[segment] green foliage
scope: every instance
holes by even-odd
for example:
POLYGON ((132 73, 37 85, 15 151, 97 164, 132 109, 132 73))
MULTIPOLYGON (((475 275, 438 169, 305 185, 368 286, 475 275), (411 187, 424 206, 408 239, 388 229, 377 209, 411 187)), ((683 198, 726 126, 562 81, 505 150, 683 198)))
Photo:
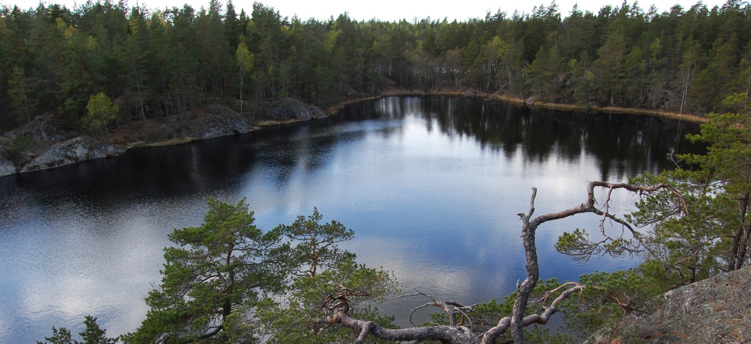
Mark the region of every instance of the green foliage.
POLYGON ((151 291, 146 299, 150 309, 140 328, 122 339, 129 343, 212 341, 240 343, 253 343, 260 338, 277 343, 331 342, 335 339, 347 338, 349 331, 326 323, 325 318, 340 310, 351 310, 349 314, 387 322, 391 320, 379 316, 366 302, 379 300, 396 289, 396 284, 391 275, 379 269, 368 268, 355 262, 354 254, 338 249, 338 243, 351 239, 354 233, 338 222, 320 223, 322 217, 316 209, 310 217, 299 216, 291 225, 281 225, 267 233, 253 225, 255 220, 244 199, 235 205, 209 198, 208 209, 201 226, 177 229, 168 236, 175 246, 165 248, 165 263, 159 288, 151 291))
POLYGON ((243 71, 247 71, 252 70, 255 64, 255 58, 253 54, 249 50, 245 42, 243 41, 245 37, 241 37, 241 40, 237 48, 236 53, 236 58, 238 63, 243 71))
POLYGON ((377 301, 396 290, 396 283, 392 275, 380 269, 368 268, 355 262, 353 253, 339 249, 337 244, 351 239, 355 233, 337 221, 321 224, 322 215, 315 208, 313 214, 307 217, 300 216, 290 225, 281 225, 275 229, 287 236, 294 245, 287 253, 290 275, 290 281, 285 303, 277 303, 268 298, 258 309, 258 315, 273 342, 278 343, 309 343, 332 342, 349 339, 350 329, 328 323, 324 320, 338 311, 348 311, 350 315, 378 321, 387 327, 391 320, 378 315, 373 309, 367 306, 367 302, 377 301))
POLYGON ((649 195, 637 203, 638 210, 631 215, 631 220, 638 225, 652 227, 646 242, 651 258, 661 261, 665 266, 662 277, 674 286, 678 286, 703 279, 725 270, 738 269, 747 262, 749 236, 751 229, 748 211, 749 195, 751 191, 751 123, 748 111, 745 107, 747 96, 739 94, 726 98, 724 104, 728 107, 736 107, 740 113, 709 114, 709 121, 701 126, 700 135, 688 135, 691 140, 709 144, 706 154, 691 154, 681 155, 677 158, 692 168, 681 168, 655 176, 646 175, 635 179, 634 183, 648 184, 670 182, 683 197, 679 198, 671 193, 663 191, 649 195))
POLYGON ((11 147, 9 147, 8 152, 12 161, 17 165, 21 163, 24 158, 23 154, 35 143, 32 137, 25 135, 16 135, 13 139, 11 147))
MULTIPOLYGON (((614 326, 622 315, 632 312, 649 312, 659 300, 656 296, 668 290, 713 276, 721 272, 740 268, 747 263, 751 229, 748 212, 749 193, 751 193, 751 125, 746 94, 736 94, 725 99, 724 106, 737 109, 738 113, 711 114, 707 123, 701 125, 700 134, 688 136, 692 141, 708 143, 706 154, 679 155, 678 160, 686 166, 656 175, 647 174, 632 179, 629 184, 642 186, 664 184, 670 184, 674 190, 664 188, 652 193, 645 193, 636 203, 637 210, 626 216, 626 220, 636 226, 646 228, 645 232, 637 232, 629 245, 646 251, 646 261, 634 270, 580 276, 580 283, 588 286, 587 292, 582 294, 583 306, 568 304, 566 321, 569 329, 581 339, 601 328, 616 330, 614 326)), ((616 241, 592 242, 584 231, 578 229, 560 237, 556 247, 560 252, 582 259, 587 259, 593 255, 605 253, 618 253, 622 243, 616 241)))
POLYGON ((84 332, 80 332, 79 334, 82 338, 84 342, 76 342, 76 344, 115 344, 118 340, 118 338, 108 338, 105 336, 106 330, 100 328, 96 321, 98 318, 87 315, 84 322, 85 328, 84 332))
POLYGON ((686 166, 656 175, 645 175, 631 179, 630 184, 643 186, 663 184, 671 184, 672 190, 664 188, 655 192, 645 193, 636 203, 637 210, 626 216, 626 220, 637 227, 644 227, 646 231, 635 230, 632 238, 607 238, 603 241, 593 242, 583 230, 578 229, 560 237, 556 246, 558 251, 583 261, 594 255, 603 254, 618 255, 639 250, 647 251, 647 268, 642 272, 655 280, 661 280, 666 290, 704 279, 724 271, 737 269, 747 263, 751 230, 748 211, 751 187, 751 123, 746 94, 736 94, 724 100, 725 107, 738 109, 740 113, 709 114, 709 122, 701 125, 700 134, 688 136, 692 141, 708 143, 706 154, 694 154, 678 155, 678 160, 686 166))
POLYGON ((109 97, 100 92, 100 93, 90 96, 86 107, 87 111, 87 115, 82 119, 84 128, 92 132, 95 132, 104 129, 109 138, 109 132, 107 128, 109 122, 113 121, 116 117, 119 111, 119 107, 111 101, 109 97))
MULTIPOLYGON (((511 316, 518 292, 514 291, 503 299, 500 303, 495 299, 466 308, 461 311, 454 311, 457 321, 471 328, 476 333, 484 332, 497 325, 500 319, 511 316)), ((526 315, 540 312, 544 306, 548 306, 551 300, 559 296, 564 289, 555 290, 562 285, 555 277, 547 280, 539 280, 530 296, 530 301, 525 312, 526 315)), ((531 343, 570 343, 575 341, 564 331, 557 333, 551 333, 550 329, 543 325, 535 325, 524 328, 525 340, 531 343)), ((448 325, 448 320, 446 314, 442 312, 433 312, 431 316, 431 321, 423 325, 448 325)), ((510 330, 498 337, 496 343, 511 342, 510 330)), ((565 304, 578 302, 569 298, 562 303, 565 304)))
POLYGON ((160 287, 149 293, 146 302, 150 307, 147 317, 137 331, 125 337, 126 342, 140 343, 163 342, 167 343, 200 340, 225 340, 229 336, 226 332, 247 319, 249 310, 262 299, 262 293, 280 291, 285 271, 279 269, 281 241, 280 231, 264 232, 255 226, 253 212, 248 210, 248 206, 244 199, 234 205, 209 198, 208 203, 209 209, 201 226, 177 229, 168 236, 176 246, 165 248, 165 262, 160 287), (233 327, 224 326, 229 319, 233 327))
POLYGON ((53 332, 52 336, 48 337, 45 337, 45 342, 37 341, 37 344, 71 344, 73 343, 70 331, 63 327, 58 329, 53 326, 52 330, 53 332))
POLYGON ((309 276, 314 277, 322 270, 336 268, 346 260, 353 260, 355 255, 347 251, 343 251, 338 248, 339 243, 350 240, 354 237, 354 232, 335 220, 324 224, 319 223, 323 216, 315 208, 313 214, 307 217, 300 216, 290 225, 281 225, 276 229, 285 235, 296 244, 290 253, 290 262, 293 267, 293 274, 297 276, 309 276))
POLYGON ((649 277, 644 272, 645 267, 651 267, 655 261, 649 261, 639 268, 609 273, 603 272, 597 272, 580 276, 580 283, 587 286, 586 291, 581 294, 578 299, 563 304, 564 320, 566 328, 574 337, 581 340, 587 338, 595 331, 604 330, 612 333, 616 330, 615 326, 622 316, 634 312, 640 314, 653 312, 662 300, 658 296, 665 292, 663 281, 649 277))
POLYGON ((359 319, 378 321, 384 326, 388 326, 393 319, 381 316, 365 303, 371 301, 377 301, 396 290, 396 284, 391 274, 379 269, 367 268, 348 259, 341 262, 336 269, 326 270, 314 276, 309 275, 298 277, 293 280, 286 304, 276 304, 269 299, 259 309, 258 314, 275 343, 325 343, 341 341, 351 337, 350 329, 337 324, 332 324, 325 321, 326 317, 330 316, 335 312, 347 308, 350 316, 363 317, 359 319))
POLYGON ((597 13, 560 9, 556 6, 538 6, 531 14, 501 12, 465 22, 452 22, 426 19, 414 22, 355 21, 344 14, 322 21, 283 18, 275 9, 256 2, 250 15, 238 14, 229 2, 223 15, 220 1, 210 1, 203 11, 188 6, 152 11, 115 2, 100 2, 83 5, 73 10, 54 4, 0 16, 0 69, 9 72, 0 74, 0 122, 5 130, 38 114, 53 115, 79 130, 89 96, 102 92, 122 101, 124 122, 129 123, 134 118, 174 116, 214 103, 237 104, 237 98, 249 95, 248 104, 271 101, 288 96, 321 106, 330 106, 347 97, 378 93, 390 87, 424 90, 473 89, 525 98, 536 94, 557 102, 638 107, 676 111, 710 112, 721 109, 720 100, 729 95, 749 92, 751 81, 751 26, 747 2, 713 11, 703 4, 662 13, 646 12, 634 5, 606 6, 597 13), (248 73, 254 83, 242 82, 248 73))
POLYGON ((17 66, 14 66, 8 81, 9 88, 7 92, 11 99, 11 104, 17 114, 16 123, 21 123, 23 118, 26 122, 31 122, 32 118, 32 114, 35 110, 36 106, 36 99, 33 95, 34 91, 34 86, 32 81, 25 74, 24 69, 17 66))
POLYGON ((58 329, 53 326, 52 330, 53 334, 49 337, 45 337, 45 342, 37 341, 37 344, 114 344, 118 342, 120 338, 106 338, 106 330, 100 328, 97 322, 97 318, 89 315, 87 315, 84 320, 85 330, 79 334, 83 340, 82 342, 73 339, 69 330, 63 327, 58 329))
POLYGON ((649 253, 648 258, 663 262, 663 268, 660 277, 672 288, 707 278, 724 270, 730 259, 730 246, 732 241, 728 230, 737 226, 734 212, 736 207, 734 200, 725 193, 694 181, 675 178, 688 172, 679 170, 672 172, 666 172, 658 176, 645 175, 631 181, 640 184, 647 184, 670 181, 683 198, 678 198, 675 194, 665 191, 660 191, 639 200, 636 205, 638 210, 629 215, 631 220, 639 226, 647 226, 651 228, 644 240, 649 253))

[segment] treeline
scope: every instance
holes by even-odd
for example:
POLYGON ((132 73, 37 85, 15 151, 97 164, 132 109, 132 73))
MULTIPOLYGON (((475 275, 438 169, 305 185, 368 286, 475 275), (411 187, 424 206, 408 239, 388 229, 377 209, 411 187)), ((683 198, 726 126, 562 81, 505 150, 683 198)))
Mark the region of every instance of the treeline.
POLYGON ((124 2, 89 2, 73 9, 55 4, 24 10, 14 7, 0 7, 0 127, 6 131, 41 114, 52 116, 70 127, 79 129, 90 97, 101 92, 118 102, 118 122, 129 126, 133 120, 151 118, 160 120, 215 103, 227 105, 249 116, 263 112, 262 103, 289 96, 318 106, 329 106, 349 97, 377 93, 388 88, 427 90, 473 90, 552 102, 641 108, 700 113, 718 110, 722 99, 733 93, 748 93, 751 87, 751 8, 747 2, 729 0, 724 6, 711 8, 699 3, 686 10, 678 5, 663 13, 624 3, 620 7, 604 6, 596 14, 574 8, 564 19, 555 4, 537 7, 531 14, 488 13, 484 18, 463 22, 426 19, 413 22, 354 21, 345 14, 325 21, 283 17, 274 9, 255 2, 251 13, 237 12, 230 0, 226 5, 210 0, 206 8, 177 7, 151 11, 142 7, 127 7, 124 2))

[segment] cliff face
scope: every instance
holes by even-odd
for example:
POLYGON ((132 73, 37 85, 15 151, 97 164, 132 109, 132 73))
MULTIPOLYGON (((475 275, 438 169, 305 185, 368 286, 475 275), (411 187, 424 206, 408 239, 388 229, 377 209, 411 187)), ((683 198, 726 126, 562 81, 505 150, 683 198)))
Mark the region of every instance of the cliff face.
POLYGON ((712 278, 676 289, 666 293, 664 302, 652 315, 628 315, 618 324, 619 333, 612 336, 597 335, 589 342, 598 344, 631 343, 751 343, 751 265, 739 270, 719 275, 712 278))
POLYGON ((91 137, 73 131, 57 128, 44 117, 39 116, 33 121, 3 135, 0 139, 0 177, 16 173, 22 173, 57 167, 76 163, 87 160, 104 158, 122 153, 124 149, 118 149, 111 145, 103 143, 91 137))

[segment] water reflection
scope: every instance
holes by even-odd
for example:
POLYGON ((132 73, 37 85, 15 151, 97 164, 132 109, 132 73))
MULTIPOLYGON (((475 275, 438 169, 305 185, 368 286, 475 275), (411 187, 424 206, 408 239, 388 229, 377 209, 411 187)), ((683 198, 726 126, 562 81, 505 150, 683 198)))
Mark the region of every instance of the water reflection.
POLYGON ((421 98, 384 98, 372 103, 362 103, 349 109, 354 114, 349 118, 363 118, 358 115, 364 112, 378 114, 367 118, 395 118, 402 119, 409 114, 413 114, 425 120, 428 133, 435 128, 449 137, 466 137, 476 140, 482 149, 502 151, 508 160, 521 151, 525 162, 542 164, 554 157, 572 161, 580 158, 584 152, 597 159, 601 170, 600 180, 614 177, 620 179, 645 172, 657 172, 670 167, 665 157, 668 148, 674 148, 678 151, 698 149, 683 137, 691 130, 697 130, 695 125, 656 117, 597 113, 568 113, 557 111, 535 110, 474 98, 450 97, 421 98))
MULTIPOLYGON (((171 147, 132 151, 119 158, 93 161, 49 171, 0 178, 0 291, 0 342, 34 342, 49 334, 52 325, 77 328, 86 314, 96 315, 112 335, 134 330, 145 315, 144 295, 159 278, 163 247, 168 244, 167 235, 173 228, 200 224, 207 195, 234 202, 245 196, 255 211, 259 227, 270 228, 318 208, 327 219, 337 219, 356 231, 356 239, 346 245, 364 263, 393 271, 405 290, 416 288, 433 295, 471 303, 505 295, 524 274, 517 213, 526 209, 532 185, 539 187, 538 214, 581 203, 586 181, 598 179, 619 181, 644 171, 655 172, 669 167, 665 155, 669 148, 690 149, 682 137, 687 125, 648 117, 615 115, 536 112, 471 98, 441 97, 402 97, 352 104, 330 119, 255 133, 171 147)), ((553 241, 563 230, 596 226, 598 219, 574 218, 547 225, 538 233, 542 275, 574 280, 580 273, 633 266, 630 260, 596 259, 585 267, 562 257, 553 250, 553 241)), ((424 299, 384 303, 385 311, 403 315, 424 299)), ((619 195, 612 207, 626 207, 633 199, 619 195)), ((406 325, 405 316, 396 319, 406 325)))

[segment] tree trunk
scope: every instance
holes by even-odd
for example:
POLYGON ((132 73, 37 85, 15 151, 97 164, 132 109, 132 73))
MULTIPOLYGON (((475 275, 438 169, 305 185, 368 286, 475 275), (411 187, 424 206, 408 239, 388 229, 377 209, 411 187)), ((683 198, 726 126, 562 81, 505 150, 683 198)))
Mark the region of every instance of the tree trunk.
POLYGON ((524 316, 529 297, 538 282, 539 276, 539 269, 538 258, 536 253, 535 234, 537 226, 529 221, 534 212, 534 201, 536 197, 537 189, 533 188, 529 212, 526 214, 519 214, 523 223, 522 230, 522 236, 526 257, 526 263, 527 277, 517 289, 518 293, 513 307, 510 328, 513 341, 517 344, 524 344, 523 329, 523 324, 524 316))
POLYGON ((747 192, 739 201, 739 216, 740 224, 735 238, 738 242, 733 244, 734 249, 735 247, 737 253, 733 263, 734 265, 733 270, 740 269, 744 263, 748 245, 749 237, 751 230, 751 226, 749 226, 745 219, 749 201, 749 195, 747 192))
POLYGON ((141 115, 144 133, 144 140, 147 141, 149 140, 148 135, 147 123, 145 113, 140 84, 137 67, 136 66, 135 61, 132 61, 132 65, 137 89, 141 115))
POLYGON ((558 212, 544 214, 532 218, 537 189, 533 188, 529 212, 519 214, 523 223, 522 232, 523 243, 525 248, 527 277, 518 288, 518 293, 512 311, 511 317, 505 317, 499 320, 498 324, 481 335, 481 340, 466 327, 456 325, 452 312, 447 305, 457 305, 457 303, 434 301, 432 306, 442 306, 450 321, 448 326, 417 327, 404 329, 386 329, 373 322, 354 319, 347 315, 349 308, 346 304, 325 321, 331 324, 339 323, 359 333, 355 343, 363 343, 368 334, 379 338, 394 341, 408 341, 419 342, 429 340, 455 344, 472 344, 476 343, 487 344, 495 343, 498 336, 510 329, 513 343, 519 344, 524 343, 523 327, 535 324, 545 324, 557 310, 557 305, 568 297, 587 288, 571 281, 549 292, 553 293, 568 287, 547 307, 543 307, 544 311, 524 316, 529 298, 539 279, 539 266, 535 242, 536 229, 543 223, 585 213, 592 213, 626 226, 626 222, 609 214, 607 205, 610 199, 610 192, 605 202, 605 209, 601 210, 595 207, 594 189, 598 187, 610 189, 624 189, 634 192, 653 192, 665 187, 674 193, 678 192, 665 183, 655 186, 635 186, 628 184, 612 184, 605 182, 589 182, 587 189, 587 202, 558 212))
POLYGON ((243 68, 243 72, 241 73, 240 90, 240 112, 241 118, 243 115, 243 87, 245 70, 243 68))

